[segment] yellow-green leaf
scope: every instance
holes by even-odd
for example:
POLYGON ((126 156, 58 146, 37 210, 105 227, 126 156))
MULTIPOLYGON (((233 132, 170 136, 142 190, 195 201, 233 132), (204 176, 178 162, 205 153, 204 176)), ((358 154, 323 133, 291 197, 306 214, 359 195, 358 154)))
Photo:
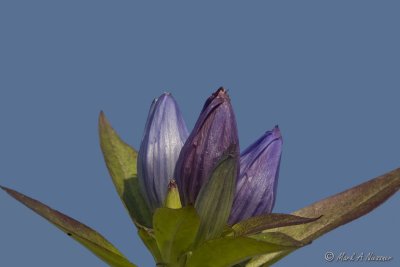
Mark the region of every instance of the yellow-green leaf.
MULTIPOLYGON (((278 229, 278 231, 288 235, 297 240, 307 243, 336 228, 352 221, 370 212, 388 199, 400 189, 400 168, 368 181, 338 194, 332 196, 301 209, 293 213, 294 215, 308 217, 314 217, 323 216, 318 220, 307 224, 285 227, 278 229)), ((251 261, 251 267, 256 266, 268 266, 293 251, 285 251, 269 255, 265 255, 256 258, 251 261)))
MULTIPOLYGON (((201 221, 200 227, 196 239, 195 246, 206 240, 220 237, 227 223, 230 213, 234 197, 237 171, 237 157, 233 152, 223 157, 214 169, 208 182, 202 187, 196 200, 195 207, 200 217, 201 221)), ((234 151, 234 147, 227 149, 234 151)))
POLYGON ((255 256, 278 251, 290 248, 288 247, 279 245, 261 241, 246 237, 224 237, 206 241, 197 248, 188 259, 186 267, 229 267, 242 262, 255 256))
POLYGON ((72 238, 79 242, 106 263, 113 267, 133 267, 137 266, 127 260, 123 254, 101 235, 89 227, 72 218, 61 213, 45 205, 38 201, 9 188, 1 187, 5 191, 14 198, 53 224, 72 238))
MULTIPOLYGON (((269 256, 274 258, 274 261, 268 262, 268 266, 271 265, 285 256, 296 249, 311 243, 304 243, 297 240, 285 234, 278 232, 266 232, 250 236, 251 237, 263 241, 288 247, 288 248, 275 252, 267 254, 269 256)), ((250 261, 245 264, 240 265, 242 266, 251 267, 257 267, 263 264, 263 256, 253 258, 251 261, 250 261)))
POLYGON ((311 222, 319 219, 321 217, 313 218, 308 218, 287 214, 270 213, 272 214, 266 214, 253 217, 247 219, 242 221, 232 226, 232 228, 235 232, 235 236, 241 236, 255 234, 268 229, 286 226, 303 224, 311 222))
POLYGON ((135 223, 147 227, 151 227, 152 223, 152 214, 140 190, 137 175, 137 154, 136 150, 124 142, 118 135, 107 120, 103 112, 101 112, 99 118, 99 131, 100 143, 104 158, 109 172, 118 193, 128 212, 135 223))
POLYGON ((249 236, 249 237, 262 241, 275 244, 282 245, 282 246, 295 248, 296 247, 301 247, 308 244, 299 241, 285 234, 278 232, 267 232, 263 233, 260 233, 255 235, 249 236))
POLYGON ((162 257, 156 241, 155 238, 154 233, 152 229, 140 228, 138 229, 138 233, 140 237, 149 251, 150 251, 153 256, 153 257, 157 264, 162 262, 162 257))
POLYGON ((154 223, 153 221, 155 237, 163 259, 163 263, 169 266, 179 266, 179 263, 185 260, 184 255, 191 247, 196 236, 199 227, 200 221, 196 211, 193 207, 190 206, 179 209, 161 208, 156 209, 154 216, 154 223))

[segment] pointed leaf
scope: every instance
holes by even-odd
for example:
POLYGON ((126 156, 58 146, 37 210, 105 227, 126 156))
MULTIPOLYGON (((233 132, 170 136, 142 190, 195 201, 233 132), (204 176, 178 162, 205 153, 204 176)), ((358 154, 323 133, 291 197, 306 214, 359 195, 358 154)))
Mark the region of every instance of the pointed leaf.
POLYGON ((164 203, 164 206, 168 208, 174 209, 178 209, 182 208, 179 191, 176 183, 174 179, 172 179, 169 181, 167 193, 164 203))
MULTIPOLYGON (((263 233, 259 233, 250 237, 263 241, 271 243, 289 247, 289 248, 280 251, 267 254, 271 257, 275 257, 273 262, 269 262, 267 266, 271 265, 285 256, 296 249, 309 244, 310 243, 304 243, 294 239, 288 235, 278 232, 267 232, 263 233)), ((264 256, 256 257, 245 263, 240 266, 252 267, 256 267, 260 266, 264 263, 262 260, 264 256)))
MULTIPOLYGON (((308 243, 304 243, 294 239, 288 235, 278 232, 266 232, 250 236, 252 238, 262 241, 279 245, 285 246, 286 248, 277 252, 270 253, 267 255, 278 255, 285 256, 292 251, 301 247, 310 244, 308 243)), ((256 257, 247 262, 243 262, 238 266, 244 267, 244 266, 249 267, 257 267, 263 264, 263 263, 260 259, 262 260, 262 256, 256 257)), ((277 261, 281 258, 276 258, 277 261)), ((268 264, 272 264, 272 262, 268 264)))
POLYGON ((288 247, 261 241, 246 237, 226 237, 209 240, 205 242, 196 249, 188 260, 186 267, 228 267, 242 262, 252 257, 266 253, 274 252, 290 248, 288 247))
POLYGON ((190 206, 184 208, 178 209, 162 208, 156 209, 154 216, 154 223, 153 221, 155 237, 163 259, 163 263, 173 266, 177 265, 182 260, 181 256, 187 252, 193 243, 200 223, 200 220, 194 208, 190 206))
POLYGON ((125 206, 134 222, 147 227, 151 227, 152 221, 152 216, 149 208, 140 190, 137 175, 137 152, 120 138, 107 120, 103 112, 101 112, 99 118, 99 131, 100 143, 104 158, 109 172, 118 193, 125 206))
POLYGON ((271 266, 295 250, 296 249, 289 249, 287 250, 283 250, 256 257, 255 257, 248 262, 245 266, 246 267, 267 267, 271 266))
POLYGON ((249 236, 249 237, 262 241, 275 244, 280 245, 287 247, 301 247, 308 244, 299 241, 283 233, 277 232, 267 232, 263 233, 260 233, 255 235, 249 236))
MULTIPOLYGON (((400 168, 368 181, 345 191, 322 200, 299 210, 293 213, 294 215, 308 217, 312 217, 323 216, 319 220, 306 224, 281 228, 279 231, 305 243, 309 242, 334 229, 340 226, 350 222, 370 212, 384 202, 391 196, 397 192, 400 188, 400 168)), ((270 255, 264 255, 255 259, 261 264, 252 266, 263 266, 262 264, 270 265, 290 252, 283 252, 270 255)))
POLYGON ((38 201, 6 187, 0 187, 14 198, 53 224, 68 235, 80 243, 102 260, 113 267, 134 267, 135 265, 129 262, 122 253, 117 250, 113 245, 97 232, 85 225, 79 222, 74 219, 54 210, 38 201))
POLYGON ((162 259, 161 254, 156 241, 155 238, 154 233, 151 229, 139 228, 138 231, 138 233, 141 239, 144 243, 147 248, 151 253, 157 264, 161 263, 162 261, 162 259))
POLYGON ((318 220, 321 217, 313 218, 306 218, 298 216, 287 214, 277 214, 271 213, 273 214, 266 214, 253 217, 242 221, 232 226, 232 228, 235 232, 235 236, 241 236, 255 234, 268 229, 286 226, 303 224, 318 220))
POLYGON ((216 167, 207 183, 201 189, 196 202, 195 207, 200 217, 201 222, 197 238, 196 239, 196 245, 200 244, 203 241, 219 237, 227 223, 230 213, 233 201, 235 190, 235 182, 237 174, 237 156, 230 154, 223 157, 216 167))

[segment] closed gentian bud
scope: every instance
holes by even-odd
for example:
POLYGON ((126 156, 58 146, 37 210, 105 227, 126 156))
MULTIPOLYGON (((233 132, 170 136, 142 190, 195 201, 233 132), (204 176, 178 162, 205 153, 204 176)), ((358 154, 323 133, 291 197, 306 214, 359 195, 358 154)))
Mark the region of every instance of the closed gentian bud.
MULTIPOLYGON (((224 152, 229 148, 234 147, 235 153, 239 151, 239 146, 236 122, 228 94, 223 88, 220 88, 208 98, 194 127, 190 135, 185 143, 179 156, 175 171, 175 176, 185 205, 190 204, 194 204, 197 196, 202 186, 207 183, 212 171, 221 158, 224 152)), ((238 174, 238 167, 235 176, 235 181, 238 174)))
POLYGON ((168 208, 175 209, 183 208, 182 207, 179 192, 176 182, 174 179, 172 179, 169 181, 167 194, 165 200, 164 206, 168 208))
POLYGON ((169 179, 173 178, 173 174, 176 162, 182 147, 188 135, 187 129, 176 102, 170 93, 165 93, 158 98, 154 100, 151 106, 146 124, 144 135, 141 144, 138 156, 137 166, 138 176, 141 188, 152 210, 162 206, 166 197, 169 179))
POLYGON ((235 197, 229 220, 229 224, 233 224, 240 221, 260 214, 271 213, 275 202, 279 171, 282 143, 282 137, 277 125, 272 131, 268 131, 260 138, 243 152, 240 157, 240 172, 237 184, 235 197))

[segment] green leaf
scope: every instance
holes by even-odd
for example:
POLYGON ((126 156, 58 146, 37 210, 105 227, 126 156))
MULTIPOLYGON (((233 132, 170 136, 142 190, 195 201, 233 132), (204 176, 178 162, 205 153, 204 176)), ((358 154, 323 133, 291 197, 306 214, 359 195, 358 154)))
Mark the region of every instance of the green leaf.
MULTIPOLYGON (((267 255, 275 257, 273 262, 269 262, 269 266, 270 265, 277 261, 296 249, 309 244, 310 243, 304 243, 294 239, 288 235, 278 232, 266 232, 250 236, 253 238, 263 241, 284 246, 289 247, 280 251, 267 254, 267 255)), ((252 267, 257 267, 263 264, 262 260, 262 256, 256 257, 241 266, 252 267)))
POLYGON ((84 246, 106 263, 113 267, 133 267, 137 266, 127 260, 123 254, 101 235, 92 229, 74 219, 54 210, 38 201, 6 187, 0 187, 14 198, 53 224, 61 230, 84 246))
POLYGON ((153 222, 155 238, 161 253, 164 264, 168 264, 168 266, 179 266, 179 261, 185 260, 180 257, 189 250, 196 236, 199 227, 200 221, 195 209, 190 206, 179 209, 161 208, 156 209, 153 222))
POLYGON ((241 236, 255 234, 268 229, 286 226, 303 224, 315 221, 321 217, 313 218, 306 218, 288 214, 284 214, 272 213, 270 214, 266 214, 253 217, 242 221, 232 226, 232 228, 235 232, 235 236, 241 236))
MULTIPOLYGON (((395 170, 340 193, 332 196, 301 209, 293 213, 294 215, 308 217, 317 217, 323 215, 319 220, 306 224, 280 228, 279 231, 290 236, 295 239, 305 243, 311 242, 322 235, 340 226, 350 222, 370 212, 388 199, 400 189, 400 168, 395 170)), ((270 255, 264 255, 253 260, 258 262, 258 265, 248 265, 251 266, 266 266, 271 264, 291 252, 291 250, 270 255)))
POLYGON ((287 250, 282 250, 277 252, 271 253, 261 256, 256 257, 250 260, 245 266, 246 267, 268 267, 272 265, 283 258, 288 255, 296 249, 289 249, 287 250))
POLYGON ((246 237, 225 237, 221 238, 213 239, 205 242, 196 249, 188 259, 186 267, 226 267, 235 265, 240 263, 255 256, 267 253, 270 253, 290 248, 283 246, 261 241, 246 237))
POLYGON ((174 209, 178 209, 182 208, 178 187, 174 179, 170 179, 168 186, 167 195, 165 199, 164 206, 168 208, 174 209))
POLYGON ((308 244, 299 241, 285 234, 278 232, 266 232, 264 233, 260 233, 255 235, 249 236, 249 237, 262 241, 275 244, 280 245, 287 247, 293 247, 293 248, 297 247, 301 247, 308 244))
MULTIPOLYGON (((294 239, 288 235, 278 232, 266 232, 250 236, 251 237, 261 241, 263 241, 288 247, 288 248, 282 250, 277 252, 269 253, 268 256, 274 255, 278 255, 282 258, 291 252, 301 247, 310 244, 308 243, 304 243, 294 239)), ((260 259, 262 259, 262 255, 261 257, 256 257, 246 263, 241 265, 242 266, 251 267, 255 267, 259 266, 263 264, 263 262, 259 262, 260 259)), ((277 262, 280 258, 276 257, 277 262)), ((274 263, 273 261, 268 264, 274 263)))
POLYGON ((161 263, 162 261, 162 257, 156 241, 155 238, 154 233, 152 229, 139 228, 138 231, 138 233, 140 237, 149 251, 150 251, 153 256, 154 260, 155 258, 156 263, 161 263))
POLYGON ((220 237, 227 223, 230 213, 234 197, 237 172, 237 155, 229 154, 222 158, 214 169, 208 182, 202 187, 196 200, 195 207, 201 219, 201 223, 195 244, 197 245, 206 240, 220 237))
POLYGON ((140 190, 137 175, 137 153, 134 148, 125 143, 118 135, 107 120, 103 112, 101 112, 99 118, 99 130, 100 144, 107 167, 117 191, 117 192, 129 213, 135 224, 139 224, 151 228, 152 222, 152 214, 140 190))

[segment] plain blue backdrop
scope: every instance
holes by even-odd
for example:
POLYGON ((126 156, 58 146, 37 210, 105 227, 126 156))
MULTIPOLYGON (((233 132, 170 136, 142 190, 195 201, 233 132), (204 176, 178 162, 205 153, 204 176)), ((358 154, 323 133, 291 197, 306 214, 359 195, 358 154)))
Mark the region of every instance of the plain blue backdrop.
MULTIPOLYGON (((102 233, 134 262, 141 266, 154 266, 152 259, 141 243, 114 189, 104 164, 98 143, 97 115, 103 109, 114 127, 127 142, 138 148, 151 99, 169 90, 178 101, 189 128, 193 127, 205 99, 220 86, 228 88, 237 118, 242 150, 266 130, 278 123, 285 139, 275 211, 288 213, 400 166, 400 125, 399 121, 400 75, 399 1, 239 1, 200 3, 149 1, 145 4, 132 1, 10 1, 2 0, 0 7, 0 184, 17 189, 89 225, 102 233)), ((39 266, 106 266, 101 261, 51 225, 0 191, 0 267, 39 266)), ((370 214, 330 233, 279 262, 276 266, 342 266, 346 263, 325 263, 324 252, 372 253, 394 257, 393 261, 376 266, 399 266, 400 256, 398 245, 400 218, 399 209, 400 199, 398 194, 370 214)))

